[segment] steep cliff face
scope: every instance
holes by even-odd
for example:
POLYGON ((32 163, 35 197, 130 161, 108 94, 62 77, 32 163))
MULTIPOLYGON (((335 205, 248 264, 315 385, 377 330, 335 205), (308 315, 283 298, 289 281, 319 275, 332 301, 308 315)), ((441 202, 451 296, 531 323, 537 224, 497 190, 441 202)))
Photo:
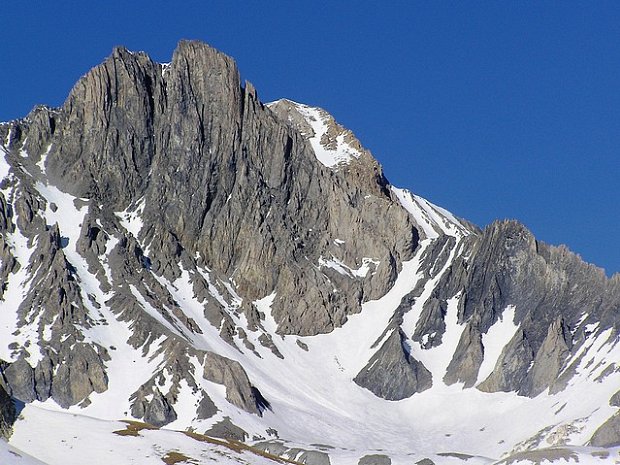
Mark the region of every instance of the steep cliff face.
POLYGON ((596 324, 594 336, 610 329, 616 335, 616 324, 607 319, 607 315, 617 312, 620 307, 617 279, 607 280, 602 270, 587 264, 563 247, 552 247, 535 240, 531 233, 516 221, 505 221, 491 224, 466 253, 467 257, 455 263, 451 274, 439 285, 443 288, 462 291, 463 301, 459 314, 459 320, 466 328, 459 341, 453 362, 445 375, 448 382, 462 382, 471 387, 478 381, 478 388, 488 392, 515 391, 522 395, 533 397, 549 388, 553 392, 564 389, 567 377, 560 378, 560 374, 569 367, 570 358, 581 350, 596 324), (507 308, 513 308, 512 321, 518 328, 502 352, 492 372, 484 379, 480 378, 479 371, 483 358, 484 346, 480 344, 481 337, 500 319, 507 308), (467 356, 477 352, 480 356, 467 356))
MULTIPOLYGON (((237 69, 231 59, 202 43, 181 41, 170 64, 160 65, 145 55, 120 48, 78 82, 61 109, 36 108, 26 119, 2 126, 3 152, 11 169, 2 193, 3 256, 1 273, 6 279, 7 302, 17 314, 16 333, 31 332, 10 342, 10 351, 3 356, 12 364, 1 372, 11 394, 26 402, 51 398, 64 407, 84 402, 92 392, 105 392, 109 382, 106 367, 113 345, 86 333, 96 333, 111 317, 131 326, 130 346, 148 351, 158 337, 172 338, 162 350, 175 384, 195 376, 186 356, 187 352, 214 363, 212 356, 201 355, 210 343, 193 343, 203 331, 198 322, 181 309, 169 284, 185 278, 207 319, 234 348, 237 335, 246 347, 253 347, 237 319, 244 318, 250 328, 260 328, 263 317, 250 302, 275 293, 272 311, 280 334, 311 335, 328 332, 345 323, 348 314, 360 312, 362 302, 382 296, 393 283, 402 260, 410 258, 418 245, 418 232, 410 217, 394 200, 377 162, 356 143, 361 159, 327 168, 317 160, 309 141, 286 118, 264 106, 249 82, 242 87, 237 69), (28 290, 27 299, 17 301, 19 286, 28 290)), ((149 419, 147 402, 155 402, 161 411, 171 411, 155 424, 176 418, 166 403, 174 404, 174 392, 163 399, 152 378, 133 394, 132 413, 149 419)), ((228 399, 251 412, 260 412, 242 366, 229 369, 243 373, 230 381, 229 390, 246 389, 246 394, 228 399)), ((264 332, 258 343, 275 350, 269 333, 264 332)))
POLYGON ((458 433, 440 435, 449 450, 470 450, 468 444, 480 444, 473 454, 497 456, 550 444, 612 445, 618 428, 614 408, 574 401, 590 389, 606 405, 620 382, 618 343, 620 276, 611 279, 563 247, 546 246, 516 221, 499 221, 482 230, 415 195, 390 185, 372 155, 326 111, 284 99, 264 106, 250 82, 242 83, 233 60, 203 43, 181 41, 169 64, 158 64, 144 54, 116 48, 111 56, 80 79, 61 108, 36 107, 26 118, 0 125, 0 372, 2 432, 13 419, 12 398, 26 403, 41 402, 102 419, 136 418, 154 425, 259 441, 264 449, 325 460, 326 451, 310 444, 328 444, 335 435, 362 455, 387 443, 406 454, 391 438, 411 437, 411 424, 419 425, 415 447, 422 455, 446 427, 458 433), (508 403, 515 412, 542 412, 520 430, 494 418, 508 403), (264 440, 278 435, 294 444, 264 440))
POLYGON ((274 306, 281 333, 312 334, 329 331, 345 322, 347 313, 357 312, 362 301, 382 296, 393 282, 399 262, 411 257, 417 245, 417 231, 406 214, 395 206, 379 166, 369 155, 336 171, 319 164, 307 140, 260 103, 251 84, 241 85, 238 70, 231 59, 202 43, 181 42, 169 65, 154 64, 146 55, 132 53, 120 48, 78 82, 60 111, 41 116, 12 129, 20 138, 13 138, 8 147, 17 151, 19 146, 43 166, 50 182, 74 197, 88 199, 91 222, 111 212, 139 211, 143 225, 134 237, 149 254, 154 272, 173 280, 181 274, 176 264, 183 253, 222 276, 234 277, 238 291, 251 299, 261 298, 275 290, 281 297, 274 306), (338 296, 327 296, 327 278, 315 268, 321 257, 329 260, 334 256, 356 270, 363 265, 365 257, 375 261, 365 283, 353 282, 338 296), (38 134, 36 147, 29 144, 31 132, 38 134))

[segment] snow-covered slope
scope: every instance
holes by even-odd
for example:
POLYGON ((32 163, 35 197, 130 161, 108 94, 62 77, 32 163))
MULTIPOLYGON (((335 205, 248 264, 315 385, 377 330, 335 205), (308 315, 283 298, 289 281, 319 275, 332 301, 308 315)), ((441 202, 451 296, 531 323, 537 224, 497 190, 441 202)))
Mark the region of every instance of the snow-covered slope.
POLYGON ((26 404, 16 421, 8 445, 0 441, 0 463, 82 464, 95 463, 266 463, 272 459, 257 450, 302 463, 344 465, 362 463, 477 464, 524 463, 555 459, 585 463, 615 463, 620 442, 617 425, 620 352, 617 332, 620 285, 566 251, 537 242, 526 229, 514 222, 498 222, 483 231, 415 194, 389 185, 371 154, 324 110, 284 100, 263 107, 250 84, 241 89, 232 61, 202 44, 183 43, 166 70, 143 55, 120 51, 78 83, 64 109, 37 108, 28 118, 0 126, 0 391, 26 404), (256 449, 204 439, 187 431, 246 441, 256 449), (113 68, 119 74, 118 96, 104 82, 113 68), (184 111, 189 102, 213 105, 198 116, 184 111), (181 94, 189 81, 201 96, 181 94), (91 139, 76 136, 76 120, 91 139), (109 102, 134 102, 110 111, 109 102), (132 425, 140 431, 116 435, 132 425))
POLYGON ((178 463, 238 465, 238 464, 269 465, 274 464, 274 458, 261 454, 261 452, 231 441, 220 440, 195 433, 169 430, 161 430, 148 425, 136 422, 105 421, 87 416, 47 410, 43 408, 28 406, 22 419, 17 424, 9 445, 0 442, 0 458, 3 464, 41 465, 46 464, 81 464, 86 463, 94 465, 125 464, 147 465, 164 463, 169 464, 178 463), (34 459, 20 452, 14 445, 29 451, 39 459, 34 459))

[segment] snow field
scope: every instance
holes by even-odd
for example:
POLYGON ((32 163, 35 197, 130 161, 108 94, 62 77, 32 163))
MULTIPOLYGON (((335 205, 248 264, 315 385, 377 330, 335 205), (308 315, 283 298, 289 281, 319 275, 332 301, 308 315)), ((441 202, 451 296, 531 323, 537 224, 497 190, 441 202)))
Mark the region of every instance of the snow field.
POLYGON ((181 454, 191 459, 193 464, 252 465, 274 465, 272 460, 247 452, 237 452, 227 447, 211 444, 189 437, 181 432, 169 430, 140 430, 138 436, 116 434, 113 432, 127 430, 127 424, 119 421, 107 421, 75 414, 48 410, 30 405, 25 408, 23 418, 16 423, 10 446, 5 446, 0 440, 0 459, 8 456, 8 461, 0 462, 4 465, 82 465, 86 462, 90 465, 108 465, 112 464, 135 465, 162 465, 164 457, 172 453, 181 454), (11 454, 16 448, 28 450, 37 460, 26 457, 20 458, 11 454))

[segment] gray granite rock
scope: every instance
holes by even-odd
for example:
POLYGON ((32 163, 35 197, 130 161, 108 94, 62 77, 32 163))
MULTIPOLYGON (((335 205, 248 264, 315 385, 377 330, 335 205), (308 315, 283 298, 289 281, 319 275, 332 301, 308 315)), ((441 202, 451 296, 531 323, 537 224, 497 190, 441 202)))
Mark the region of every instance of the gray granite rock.
POLYGON ((557 393, 567 381, 558 379, 571 355, 576 353, 585 340, 587 325, 600 320, 604 327, 617 327, 609 316, 620 307, 620 291, 616 278, 608 279, 600 269, 586 263, 562 246, 554 247, 537 241, 524 226, 515 221, 494 222, 480 235, 470 239, 463 255, 468 258, 457 260, 437 286, 449 295, 462 294, 459 310, 459 322, 466 325, 444 380, 450 383, 461 381, 468 387, 475 383, 484 353, 482 337, 499 319, 505 309, 511 305, 515 307, 515 324, 520 327, 513 339, 504 348, 491 375, 477 387, 485 391, 516 391, 522 395, 534 397, 548 388, 557 393))
POLYGON ((308 465, 330 465, 331 463, 329 456, 326 452, 319 451, 313 450, 307 450, 301 452, 297 457, 297 461, 303 464, 308 465))
POLYGON ((391 465, 392 462, 390 457, 386 455, 382 454, 369 454, 371 455, 366 455, 360 458, 357 465, 391 465))
POLYGON ((205 432, 206 435, 219 438, 236 440, 237 441, 245 441, 248 436, 247 432, 241 428, 233 424, 229 417, 224 417, 222 420, 213 425, 210 429, 205 432))
POLYGON ((521 391, 526 393, 531 396, 536 396, 555 383, 561 370, 565 367, 565 362, 571 353, 572 339, 569 330, 562 317, 560 315, 549 327, 547 335, 544 340, 537 353, 521 391))
POLYGON ((133 417, 142 419, 147 423, 159 427, 163 426, 177 419, 177 415, 173 407, 168 400, 156 386, 150 389, 144 388, 139 390, 133 403, 131 411, 133 417))
POLYGON ((9 395, 23 402, 28 403, 37 399, 35 388, 34 371, 25 359, 22 358, 10 364, 6 364, 0 365, 0 374, 2 377, 2 384, 9 395))
POLYGON ((252 413, 261 414, 264 407, 264 400, 257 389, 252 386, 244 369, 238 362, 226 358, 214 353, 207 353, 204 360, 204 378, 215 383, 222 384, 226 387, 226 399, 234 405, 247 411, 252 413))
POLYGON ((484 356, 484 347, 482 343, 482 336, 476 324, 472 321, 468 322, 463 331, 454 354, 448 366, 444 380, 448 384, 453 384, 457 382, 463 383, 465 387, 471 387, 476 383, 479 369, 482 363, 484 356))
POLYGON ((419 461, 416 462, 416 465, 435 465, 435 464, 431 459, 427 458, 424 458, 419 461))
POLYGON ((289 460, 294 460, 295 463, 300 463, 308 465, 330 465, 331 461, 329 455, 325 452, 318 450, 308 450, 296 447, 289 447, 281 441, 274 440, 272 441, 265 441, 254 444, 257 449, 262 450, 270 454, 285 458, 289 460))
POLYGON ((425 368, 423 364, 412 357, 405 346, 404 335, 401 331, 395 330, 386 340, 378 351, 373 355, 364 369, 354 378, 354 382, 372 392, 379 397, 389 400, 401 400, 430 388, 432 384, 431 373, 425 368))
POLYGON ((614 447, 620 445, 620 412, 617 412, 613 415, 595 431, 590 440, 589 445, 597 447, 614 447))

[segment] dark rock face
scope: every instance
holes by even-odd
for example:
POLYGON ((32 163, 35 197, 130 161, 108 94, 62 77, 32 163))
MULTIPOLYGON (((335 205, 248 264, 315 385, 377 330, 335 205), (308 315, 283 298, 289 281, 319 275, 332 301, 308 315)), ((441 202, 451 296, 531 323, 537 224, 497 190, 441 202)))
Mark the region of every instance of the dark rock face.
POLYGON ((619 407, 620 407, 620 391, 618 391, 610 398, 609 403, 610 406, 619 407))
MULTIPOLYGON (((43 223, 41 217, 36 214, 45 205, 24 185, 13 209, 4 206, 4 216, 9 222, 8 232, 15 231, 16 226, 27 237, 37 238, 32 256, 35 260, 28 265, 31 278, 31 291, 24 298, 18 308, 18 334, 29 325, 35 324, 40 337, 44 327, 49 326, 49 339, 43 344, 36 344, 35 340, 30 347, 13 347, 13 355, 17 357, 16 361, 0 369, 0 373, 10 394, 21 401, 45 400, 51 397, 62 406, 67 407, 81 402, 92 392, 104 392, 107 388, 107 378, 104 368, 104 362, 108 357, 106 350, 97 344, 84 344, 84 336, 76 327, 91 328, 93 322, 82 299, 79 286, 75 278, 73 269, 63 252, 63 239, 57 225, 48 226, 43 223), (27 355, 37 355, 41 358, 33 368, 26 359, 27 355)), ((9 263, 13 273, 19 270, 14 257, 5 249, 6 259, 2 264, 9 263)))
POLYGON ((12 425, 16 418, 16 411, 14 403, 10 396, 9 396, 0 383, 0 438, 7 439, 11 433, 11 429, 12 425))
MULTIPOLYGON (((465 388, 474 387, 487 392, 514 391, 523 396, 534 397, 548 389, 553 393, 563 390, 573 371, 566 363, 577 353, 587 339, 609 328, 617 332, 616 323, 609 316, 620 308, 618 277, 607 279, 599 268, 586 264, 564 247, 553 247, 537 241, 525 227, 513 220, 496 223, 461 240, 459 247, 445 237, 438 238, 422 259, 422 268, 425 274, 417 287, 402 301, 390 323, 389 330, 394 331, 402 326, 422 350, 431 350, 442 343, 448 299, 461 295, 458 304, 458 323, 464 326, 458 343, 443 379, 446 384, 463 383, 465 388), (480 368, 485 357, 484 336, 499 320, 510 305, 515 308, 514 322, 518 328, 512 339, 504 347, 492 373, 485 379, 478 379, 480 368), (422 292, 420 286, 432 279, 447 261, 447 251, 461 247, 424 304, 415 328, 403 327, 403 317, 420 297, 422 292), (591 334, 587 328, 600 321, 595 334, 591 334)), ((354 380, 381 397, 389 399, 388 391, 395 386, 410 386, 399 395, 410 396, 425 386, 425 370, 421 371, 422 384, 413 389, 411 370, 398 370, 394 366, 406 366, 402 361, 394 362, 402 353, 397 343, 386 343, 375 354, 364 370, 354 380), (392 355, 386 357, 387 348, 392 355)))
POLYGON ((403 334, 399 331, 394 331, 370 360, 367 365, 354 379, 357 384, 368 389, 376 395, 387 400, 400 400, 409 397, 417 392, 421 392, 431 387, 432 383, 431 375, 424 365, 412 357, 404 346, 403 334))
POLYGON ((46 358, 39 362, 33 369, 26 360, 21 358, 4 368, 0 368, 0 375, 12 397, 24 402, 31 402, 35 400, 43 401, 51 397, 61 406, 66 408, 76 404, 87 398, 93 392, 104 392, 107 388, 107 376, 101 364, 101 360, 90 345, 82 344, 76 344, 71 351, 67 353, 67 359, 54 363, 46 358))

